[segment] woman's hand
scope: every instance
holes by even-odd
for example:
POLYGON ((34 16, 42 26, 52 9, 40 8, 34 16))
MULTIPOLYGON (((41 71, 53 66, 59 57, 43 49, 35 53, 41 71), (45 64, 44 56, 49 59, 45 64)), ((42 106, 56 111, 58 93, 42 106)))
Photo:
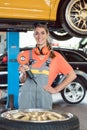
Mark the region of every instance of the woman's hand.
POLYGON ((50 93, 57 93, 64 89, 67 85, 68 85, 77 77, 75 72, 73 71, 75 70, 72 70, 68 73, 70 74, 67 74, 66 78, 59 84, 54 88, 52 86, 48 86, 50 85, 44 87, 44 89, 50 93))
POLYGON ((20 82, 24 83, 27 77, 26 72, 27 71, 30 69, 28 65, 20 65, 18 70, 20 71, 20 82))
POLYGON ((57 90, 51 86, 45 86, 44 89, 48 92, 52 94, 57 93, 57 90))
POLYGON ((28 65, 20 65, 18 70, 22 73, 24 73, 30 69, 28 65))

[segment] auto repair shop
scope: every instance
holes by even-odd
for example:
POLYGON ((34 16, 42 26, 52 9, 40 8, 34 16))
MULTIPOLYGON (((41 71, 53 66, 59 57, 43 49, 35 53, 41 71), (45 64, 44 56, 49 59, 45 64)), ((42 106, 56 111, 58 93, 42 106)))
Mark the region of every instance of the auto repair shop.
MULTIPOLYGON (((86 121, 87 117, 86 110, 87 112, 87 105, 86 98, 87 98, 85 88, 84 91, 85 91, 84 100, 81 99, 81 102, 76 103, 70 103, 70 104, 62 100, 61 95, 60 93, 54 94, 53 95, 53 99, 54 101, 52 110, 33 109, 27 110, 28 109, 23 110, 19 110, 18 107, 19 84, 19 72, 18 70, 19 64, 17 60, 17 57, 20 51, 19 45, 20 37, 20 32, 23 32, 27 34, 26 32, 32 30, 33 26, 36 22, 39 22, 46 23, 49 29, 51 38, 53 38, 60 41, 65 40, 71 39, 72 37, 85 38, 87 35, 87 1, 85 0, 65 0, 67 1, 61 0, 42 0, 37 4, 38 3, 34 1, 36 0, 29 1, 29 0, 18 2, 17 0, 15 1, 9 1, 5 0, 0 2, 0 31, 6 33, 6 49, 8 58, 7 65, 8 78, 7 83, 8 84, 7 91, 7 98, 5 106, 5 108, 4 109, 1 103, 0 107, 1 105, 0 124, 0 130, 40 130, 38 129, 47 130, 87 130, 87 125, 86 121), (9 108, 9 106, 13 105, 13 109, 9 108), (61 18, 57 16, 62 13, 61 18), (63 35, 59 35, 60 32, 63 35), (55 100, 57 96, 57 101, 55 101, 55 100), (64 7, 62 8, 59 7, 64 7), (32 120, 31 118, 32 115, 32 120)), ((81 77, 82 73, 80 73, 81 77)))

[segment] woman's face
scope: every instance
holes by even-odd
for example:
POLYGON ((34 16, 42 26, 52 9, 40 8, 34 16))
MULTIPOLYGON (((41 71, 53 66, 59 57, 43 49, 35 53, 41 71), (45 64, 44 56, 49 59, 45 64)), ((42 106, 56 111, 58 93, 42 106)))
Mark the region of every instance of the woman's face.
POLYGON ((45 29, 46 28, 40 27, 36 27, 34 31, 34 36, 36 40, 38 46, 42 46, 42 47, 46 45, 47 40, 48 36, 48 34, 45 29))

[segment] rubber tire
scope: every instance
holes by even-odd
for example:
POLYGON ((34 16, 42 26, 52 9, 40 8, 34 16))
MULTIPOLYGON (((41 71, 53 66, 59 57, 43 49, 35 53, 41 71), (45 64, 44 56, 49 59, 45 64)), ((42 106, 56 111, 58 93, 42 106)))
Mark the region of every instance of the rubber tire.
POLYGON ((79 85, 80 83, 83 88, 84 92, 83 96, 80 100, 76 102, 72 102, 66 98, 65 94, 64 93, 66 92, 64 92, 66 88, 61 91, 61 95, 64 101, 70 104, 77 104, 81 102, 84 98, 86 94, 86 89, 84 84, 80 78, 75 79, 72 83, 75 82, 79 83, 79 85))
POLYGON ((80 126, 79 120, 77 116, 73 115, 74 116, 69 119, 70 120, 60 121, 56 121, 52 122, 38 123, 30 122, 16 121, 9 120, 5 118, 1 117, 0 118, 0 130, 79 130, 80 126))
POLYGON ((69 26, 66 18, 65 15, 68 4, 72 1, 75 1, 73 0, 65 0, 61 8, 61 9, 60 13, 61 11, 60 15, 61 14, 60 18, 61 24, 65 31, 69 33, 67 34, 71 34, 69 35, 81 38, 85 38, 87 35, 87 34, 83 34, 82 32, 77 32, 76 29, 70 27, 70 24, 69 26))
POLYGON ((56 34, 54 31, 50 31, 50 36, 55 39, 58 40, 62 41, 71 39, 73 37, 67 33, 68 34, 60 35, 56 34))

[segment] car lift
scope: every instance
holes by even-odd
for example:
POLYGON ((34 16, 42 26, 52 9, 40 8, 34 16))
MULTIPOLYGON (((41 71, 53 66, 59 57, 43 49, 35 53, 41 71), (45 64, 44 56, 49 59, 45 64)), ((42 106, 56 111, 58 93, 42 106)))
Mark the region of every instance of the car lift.
POLYGON ((6 32, 7 49, 8 59, 8 92, 7 107, 8 107, 9 102, 10 98, 9 100, 9 95, 13 95, 14 99, 14 103, 13 103, 15 108, 18 108, 18 101, 19 87, 19 76, 18 65, 19 65, 17 61, 17 56, 19 52, 19 32, 6 32))

